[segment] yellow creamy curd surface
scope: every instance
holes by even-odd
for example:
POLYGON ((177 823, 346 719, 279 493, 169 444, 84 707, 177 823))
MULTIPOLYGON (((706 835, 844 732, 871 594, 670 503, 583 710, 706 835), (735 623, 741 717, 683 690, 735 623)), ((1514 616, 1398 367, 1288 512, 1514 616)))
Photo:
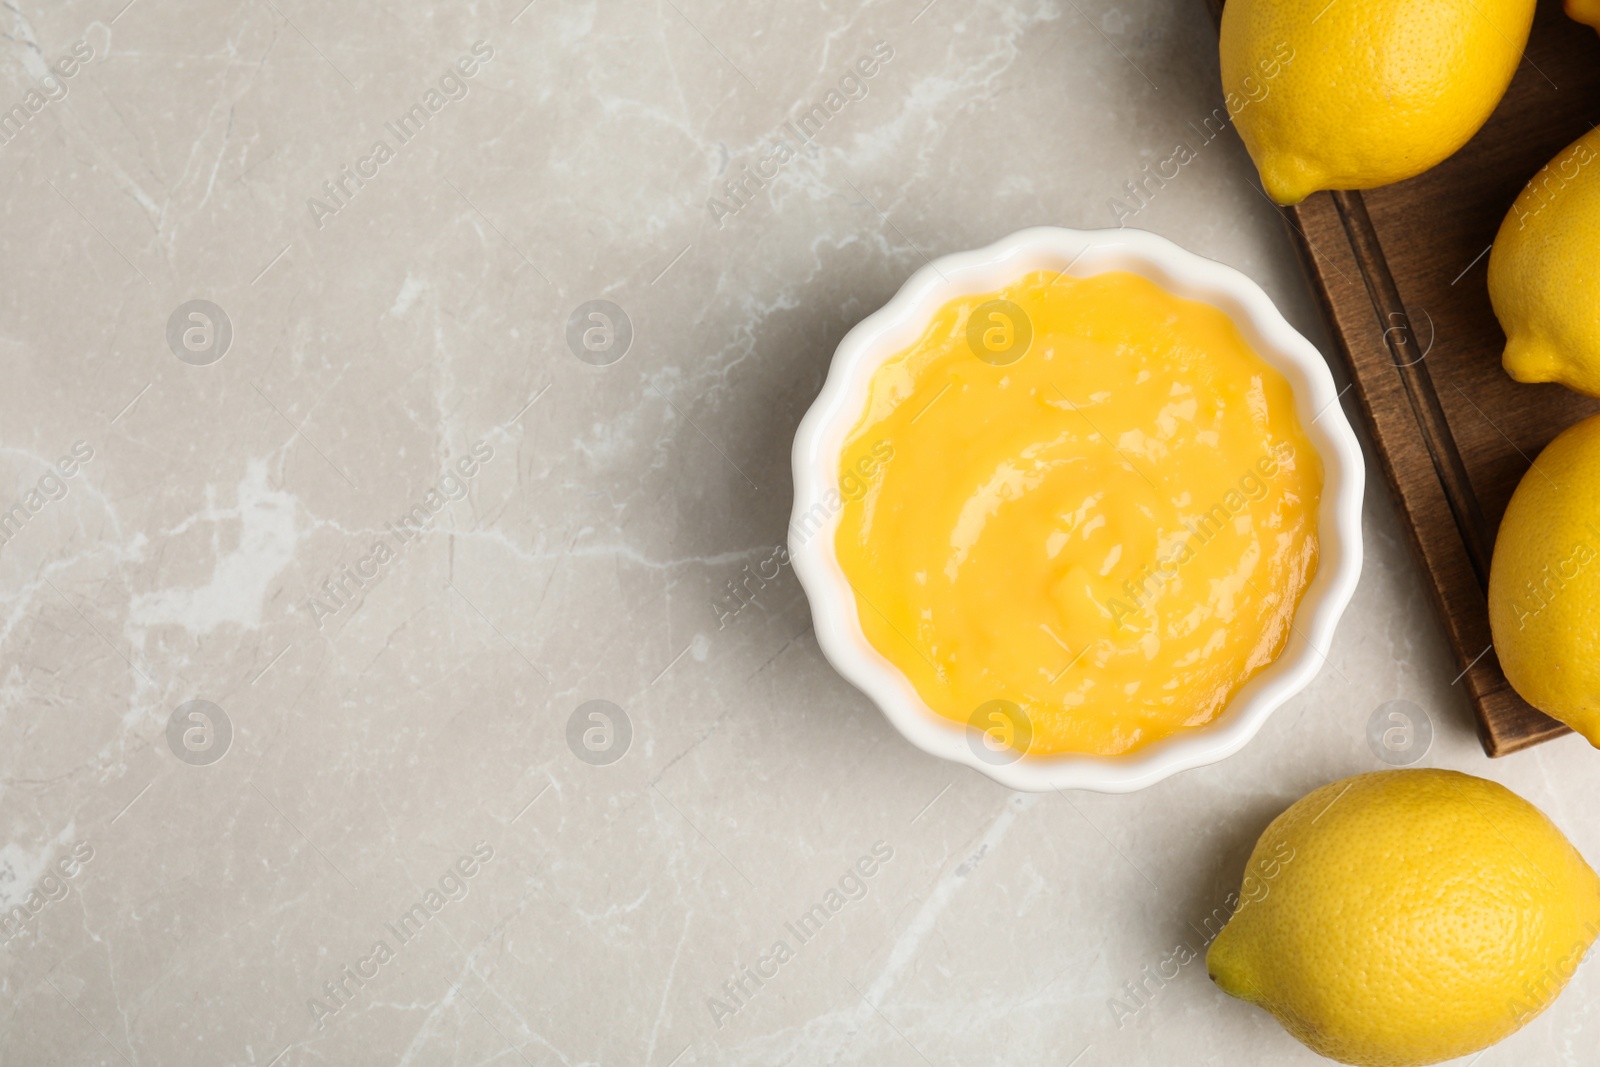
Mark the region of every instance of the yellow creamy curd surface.
POLYGON ((842 511, 835 544, 867 637, 940 715, 989 730, 991 701, 1008 701, 1025 715, 1022 746, 1030 753, 1122 754, 1214 720, 1240 688, 1284 650, 1297 606, 1317 567, 1322 464, 1297 423, 1290 384, 1254 352, 1220 308, 1178 297, 1134 273, 1108 272, 1080 279, 1048 271, 1029 274, 1002 291, 965 297, 942 306, 921 338, 874 373, 867 410, 846 443, 841 462, 842 511))

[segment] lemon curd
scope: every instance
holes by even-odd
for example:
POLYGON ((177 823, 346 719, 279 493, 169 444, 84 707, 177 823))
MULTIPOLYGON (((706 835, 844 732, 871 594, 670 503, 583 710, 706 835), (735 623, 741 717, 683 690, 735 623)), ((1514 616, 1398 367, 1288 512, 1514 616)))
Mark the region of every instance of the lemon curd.
POLYGON ((989 731, 994 707, 1010 708, 1003 741, 1028 753, 1122 754, 1216 719, 1233 695, 1285 648, 1301 596, 1316 572, 1322 464, 1297 422, 1289 383, 1255 353, 1220 308, 1177 297, 1141 276, 1116 271, 1078 279, 1051 271, 1031 273, 999 292, 962 297, 942 306, 918 341, 874 372, 867 409, 847 440, 839 469, 855 492, 845 493, 835 544, 867 637, 938 714, 989 731))

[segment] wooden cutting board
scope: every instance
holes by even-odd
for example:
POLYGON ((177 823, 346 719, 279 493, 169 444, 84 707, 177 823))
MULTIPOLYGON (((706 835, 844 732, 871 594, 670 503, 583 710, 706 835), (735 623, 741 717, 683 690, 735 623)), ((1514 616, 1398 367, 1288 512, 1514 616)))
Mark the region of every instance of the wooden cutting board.
MULTIPOLYGON (((1462 673, 1457 679, 1475 707, 1484 752, 1495 758, 1571 732, 1524 702, 1507 683, 1491 643, 1486 594, 1494 536, 1512 492, 1538 452, 1563 429, 1600 409, 1600 403, 1552 384, 1524 385, 1512 381, 1499 366, 1504 337, 1488 301, 1486 254, 1514 199, 1531 177, 1564 147, 1600 121, 1600 36, 1565 17, 1559 2, 1541 2, 1525 57, 1504 100, 1483 130, 1455 156, 1414 180, 1363 192, 1320 193, 1282 212, 1353 380, 1350 395, 1363 410, 1394 500, 1430 586, 1462 673)), ((1208 0, 1219 19, 1222 0, 1208 0)))

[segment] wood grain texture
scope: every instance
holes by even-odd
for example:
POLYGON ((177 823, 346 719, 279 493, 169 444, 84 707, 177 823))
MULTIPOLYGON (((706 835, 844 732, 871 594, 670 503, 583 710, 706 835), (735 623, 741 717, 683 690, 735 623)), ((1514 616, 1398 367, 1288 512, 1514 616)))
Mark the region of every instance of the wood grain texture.
MULTIPOLYGON (((1464 685, 1474 706, 1484 751, 1495 758, 1571 732, 1524 702, 1507 683, 1492 646, 1485 598, 1494 536, 1511 494, 1536 455, 1558 432, 1600 409, 1600 403, 1553 385, 1523 385, 1510 380, 1499 364, 1505 340, 1488 300, 1486 254, 1510 205, 1527 181, 1561 149, 1600 121, 1600 41, 1593 30, 1567 20, 1559 2, 1541 2, 1523 63, 1499 108, 1475 138, 1446 162, 1413 180, 1363 192, 1322 192, 1282 212, 1346 364, 1387 481, 1462 671, 1455 684, 1464 685)), ((1221 2, 1212 0, 1212 11, 1220 20, 1221 2)))

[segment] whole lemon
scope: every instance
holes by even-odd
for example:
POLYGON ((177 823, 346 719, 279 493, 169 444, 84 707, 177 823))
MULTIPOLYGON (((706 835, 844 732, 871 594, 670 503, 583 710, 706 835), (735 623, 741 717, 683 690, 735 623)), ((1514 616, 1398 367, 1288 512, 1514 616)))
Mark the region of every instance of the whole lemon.
POLYGON ((1593 416, 1565 430, 1541 452, 1515 490, 1501 523, 1492 558, 1488 598, 1492 638, 1504 673, 1516 692, 1536 708, 1565 723, 1600 747, 1600 575, 1600 416, 1593 416))
POLYGON ((1519 195, 1499 229, 1490 258, 1488 280, 1490 299, 1508 339, 1501 362, 1515 380, 1526 382, 1556 381, 1587 395, 1600 396, 1600 320, 1593 312, 1600 299, 1600 259, 1593 254, 1600 245, 1600 131, 1591 130, 1566 148, 1536 174, 1519 195))
POLYGON ((1366 1067, 1413 1067, 1471 1054, 1510 1035, 1554 1000, 1600 930, 1600 879, 1554 825, 1535 807, 1497 783, 1448 770, 1392 770, 1359 775, 1318 788, 1295 803, 1270 824, 1253 851, 1238 909, 1208 950, 1207 971, 1224 991, 1268 1009, 1290 1033, 1322 1056, 1366 1067))
POLYGON ((1222 17, 1220 59, 1227 110, 1260 172, 1266 192, 1280 204, 1295 204, 1319 189, 1368 189, 1418 175, 1453 154, 1478 131, 1501 99, 1521 59, 1535 12, 1535 0, 1474 0, 1468 3, 1416 3, 1411 0, 1228 0, 1222 17))

